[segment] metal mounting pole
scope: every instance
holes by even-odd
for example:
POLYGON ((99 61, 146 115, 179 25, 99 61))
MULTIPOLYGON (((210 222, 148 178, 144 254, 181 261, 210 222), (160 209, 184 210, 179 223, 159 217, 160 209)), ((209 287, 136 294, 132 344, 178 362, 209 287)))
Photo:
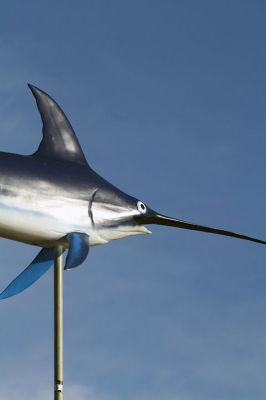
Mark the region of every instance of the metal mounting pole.
POLYGON ((63 246, 57 246, 54 250, 54 400, 63 400, 63 246))

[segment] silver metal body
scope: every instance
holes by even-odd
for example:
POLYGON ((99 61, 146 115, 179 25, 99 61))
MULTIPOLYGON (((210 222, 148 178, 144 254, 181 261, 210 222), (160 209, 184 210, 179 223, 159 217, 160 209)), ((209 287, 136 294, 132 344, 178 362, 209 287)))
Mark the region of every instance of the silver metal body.
POLYGON ((89 237, 90 246, 100 244, 129 235, 140 234, 149 232, 144 226, 130 223, 125 224, 124 219, 138 214, 135 204, 136 200, 121 192, 96 174, 89 168, 75 163, 58 160, 48 160, 34 156, 24 156, 7 153, 0 153, 0 235, 10 239, 45 247, 53 247, 59 243, 68 246, 66 235, 70 232, 77 232, 86 233, 89 237), (104 197, 111 196, 114 189, 116 189, 113 204, 107 203, 104 197), (134 204, 134 208, 130 210, 127 200, 134 204))

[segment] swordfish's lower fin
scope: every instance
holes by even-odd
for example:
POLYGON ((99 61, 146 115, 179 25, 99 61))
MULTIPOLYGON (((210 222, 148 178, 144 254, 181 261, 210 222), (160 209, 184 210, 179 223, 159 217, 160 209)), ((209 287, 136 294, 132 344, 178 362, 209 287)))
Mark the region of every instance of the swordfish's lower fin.
POLYGON ((76 232, 72 232, 67 235, 67 237, 69 244, 69 250, 66 259, 65 267, 64 268, 65 270, 69 270, 78 266, 86 259, 89 251, 89 235, 88 235, 84 233, 76 232))
MULTIPOLYGON (((0 294, 0 300, 11 297, 20 293, 37 281, 46 271, 53 266, 54 260, 54 248, 43 248, 28 267, 13 280, 0 294)), ((66 260, 65 269, 71 269, 81 264, 87 257, 89 250, 89 237, 87 234, 76 232, 71 232, 67 237, 69 244, 69 251, 66 260)))
POLYGON ((8 298, 18 294, 23 291, 30 286, 42 276, 49 268, 53 266, 53 254, 54 248, 43 248, 29 266, 10 283, 0 294, 0 300, 8 298))

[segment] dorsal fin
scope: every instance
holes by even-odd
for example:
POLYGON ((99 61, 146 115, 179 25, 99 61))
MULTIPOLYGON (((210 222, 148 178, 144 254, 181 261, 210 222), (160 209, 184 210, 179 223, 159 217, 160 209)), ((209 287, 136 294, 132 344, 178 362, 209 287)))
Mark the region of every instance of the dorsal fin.
POLYGON ((88 165, 80 145, 73 129, 70 123, 59 105, 46 93, 31 84, 27 84, 35 97, 38 109, 40 113, 43 124, 43 138, 38 149, 34 154, 36 156, 55 159, 71 161, 84 165, 88 165))

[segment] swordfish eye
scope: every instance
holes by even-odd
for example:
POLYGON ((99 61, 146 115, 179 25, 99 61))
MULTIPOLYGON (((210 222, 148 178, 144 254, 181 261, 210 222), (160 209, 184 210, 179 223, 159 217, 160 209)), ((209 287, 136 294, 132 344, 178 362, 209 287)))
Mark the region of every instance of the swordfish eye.
POLYGON ((137 207, 139 211, 143 214, 145 214, 147 210, 145 204, 143 202, 139 201, 137 203, 137 207))

